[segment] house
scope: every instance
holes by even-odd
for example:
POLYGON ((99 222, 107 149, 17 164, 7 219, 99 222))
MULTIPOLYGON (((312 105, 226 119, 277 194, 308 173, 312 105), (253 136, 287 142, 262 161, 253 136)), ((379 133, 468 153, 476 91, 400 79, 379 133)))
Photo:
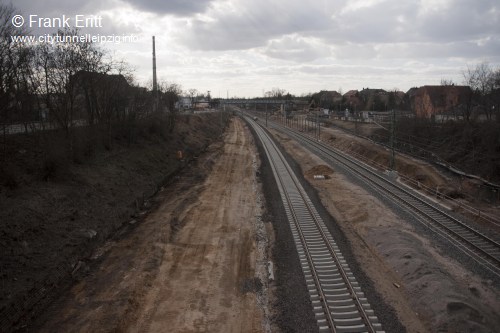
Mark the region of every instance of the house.
POLYGON ((129 112, 129 100, 133 94, 133 87, 131 87, 124 76, 120 74, 107 74, 82 70, 71 76, 67 86, 67 91, 75 96, 75 102, 80 109, 85 111, 89 124, 92 124, 99 120, 105 119, 109 121, 112 117, 118 118, 122 118, 129 112))
POLYGON ((209 108, 210 106, 210 105, 209 101, 203 100, 198 100, 200 101, 195 101, 193 106, 195 110, 205 110, 209 108))
POLYGON ((193 105, 192 102, 192 98, 188 96, 181 96, 183 97, 179 97, 179 99, 176 103, 176 108, 180 110, 191 109, 193 105))
POLYGON ((343 95, 344 101, 343 105, 348 109, 351 110, 360 110, 364 108, 364 104, 358 90, 350 90, 343 95))
POLYGON ((326 91, 324 90, 317 93, 312 96, 312 100, 314 101, 314 106, 326 108, 331 109, 335 109, 342 101, 342 95, 339 93, 335 91, 326 91))
POLYGON ((417 117, 430 118, 438 114, 456 113, 461 114, 465 112, 470 112, 473 95, 473 92, 470 87, 466 86, 443 86, 424 86, 417 89, 412 88, 408 93, 411 108, 417 117))

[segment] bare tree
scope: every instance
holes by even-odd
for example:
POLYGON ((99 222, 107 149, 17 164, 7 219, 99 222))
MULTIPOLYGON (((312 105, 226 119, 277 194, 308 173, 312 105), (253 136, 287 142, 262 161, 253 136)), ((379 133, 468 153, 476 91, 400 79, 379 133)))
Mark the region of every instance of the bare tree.
POLYGON ((500 122, 500 68, 496 68, 498 69, 494 70, 490 78, 491 91, 488 97, 488 104, 489 102, 488 108, 491 110, 492 116, 495 116, 497 121, 500 122))
POLYGON ((460 113, 461 113, 464 120, 469 121, 471 120, 473 110, 474 98, 474 92, 470 89, 466 94, 463 99, 463 102, 461 103, 456 107, 460 113))
MULTIPOLYGON (((75 107, 75 98, 73 86, 75 82, 70 81, 71 77, 79 70, 79 54, 75 48, 77 44, 73 44, 69 43, 68 45, 60 44, 56 44, 52 46, 48 44, 43 44, 39 46, 37 55, 39 70, 43 73, 44 85, 44 99, 52 119, 57 122, 58 126, 64 129, 67 138, 69 138, 72 125, 75 107)), ((62 36, 68 35, 69 31, 59 31, 58 34, 62 36)))
POLYGON ((490 78, 491 80, 490 84, 492 85, 493 89, 500 89, 500 68, 496 68, 498 69, 494 70, 490 78))
POLYGON ((387 104, 388 109, 396 109, 401 108, 401 105, 403 101, 403 95, 398 88, 394 88, 388 91, 388 99, 387 104))
POLYGON ((8 111, 11 105, 11 94, 14 86, 15 66, 13 62, 13 56, 15 45, 11 42, 10 37, 13 32, 13 27, 10 21, 15 9, 10 5, 0 4, 0 110, 2 111, 1 118, 1 122, 6 122, 9 116, 8 111))
POLYGON ((196 96, 198 92, 197 89, 192 88, 188 90, 188 93, 190 97, 191 101, 191 105, 195 106, 194 105, 195 101, 195 96, 196 96))
POLYGON ((174 129, 177 115, 177 111, 175 108, 175 104, 179 99, 179 97, 182 93, 182 88, 179 84, 175 83, 170 83, 163 81, 158 84, 158 89, 160 93, 160 101, 162 108, 166 109, 166 112, 168 124, 168 130, 171 131, 174 129))
POLYGON ((129 114, 133 115, 138 119, 147 117, 152 109, 152 100, 148 91, 146 88, 133 85, 130 90, 129 104, 128 105, 129 110, 129 114))
POLYGON ((467 66, 467 69, 462 72, 464 79, 464 83, 470 86, 474 91, 478 92, 483 95, 489 92, 491 88, 491 79, 493 74, 493 70, 487 62, 482 63, 478 64, 473 68, 467 66))
POLYGON ((23 28, 14 28, 10 20, 16 12, 14 6, 0 3, 0 121, 3 125, 4 135, 7 122, 13 121, 25 121, 29 115, 27 113, 28 108, 25 99, 30 93, 31 87, 29 78, 31 53, 31 49, 27 46, 20 43, 16 43, 12 41, 11 36, 26 34, 27 30, 23 28))
POLYGON ((73 150, 73 139, 72 134, 76 121, 80 121, 87 116, 88 124, 93 125, 96 121, 109 120, 110 107, 108 102, 104 102, 98 96, 113 96, 110 92, 98 86, 100 78, 88 73, 105 73, 111 70, 111 65, 103 60, 104 54, 92 42, 72 42, 73 39, 78 37, 79 31, 67 29, 56 32, 60 42, 53 44, 43 44, 38 46, 36 50, 36 68, 35 73, 41 82, 39 91, 42 95, 51 120, 55 122, 59 128, 63 128, 70 155, 73 150))
POLYGON ((454 82, 450 79, 448 79, 442 78, 440 81, 440 85, 443 86, 454 86, 454 82))
POLYGON ((265 92, 264 96, 268 98, 281 99, 286 95, 286 90, 275 87, 269 91, 265 92))
POLYGON ((472 68, 467 65, 467 69, 462 72, 465 84, 471 87, 475 95, 475 103, 486 115, 489 120, 492 118, 493 112, 488 96, 495 88, 495 83, 496 81, 495 76, 498 70, 495 71, 487 62, 483 62, 472 68))
POLYGON ((41 120, 40 105, 37 97, 37 93, 39 89, 39 82, 34 74, 34 49, 30 47, 23 47, 18 50, 18 59, 15 78, 15 88, 13 96, 15 101, 14 106, 14 111, 17 115, 17 119, 24 124, 25 132, 28 133, 28 129, 31 125, 32 132, 35 130, 34 121, 41 120))
POLYGON ((87 116, 87 123, 91 126, 93 126, 101 116, 101 111, 99 107, 98 94, 103 92, 98 90, 101 76, 96 75, 97 73, 106 74, 111 71, 111 63, 105 62, 104 59, 105 53, 97 48, 94 43, 85 43, 81 48, 81 70, 75 73, 73 79, 76 80, 75 85, 78 92, 82 94, 84 98, 84 103, 87 116), (76 78, 76 74, 80 74, 76 78))

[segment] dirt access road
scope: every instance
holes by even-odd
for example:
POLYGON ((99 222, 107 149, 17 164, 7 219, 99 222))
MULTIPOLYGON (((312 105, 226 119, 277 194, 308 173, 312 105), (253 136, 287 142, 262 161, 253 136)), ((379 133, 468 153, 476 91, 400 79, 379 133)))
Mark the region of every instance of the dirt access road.
POLYGON ((251 134, 240 119, 233 118, 222 143, 212 145, 204 156, 172 186, 160 193, 150 213, 130 232, 109 243, 94 254, 97 262, 87 275, 49 309, 34 329, 43 332, 259 332, 269 331, 266 287, 267 283, 266 267, 268 251, 267 236, 273 229, 267 229, 260 219, 262 203, 256 173, 259 163, 251 134))

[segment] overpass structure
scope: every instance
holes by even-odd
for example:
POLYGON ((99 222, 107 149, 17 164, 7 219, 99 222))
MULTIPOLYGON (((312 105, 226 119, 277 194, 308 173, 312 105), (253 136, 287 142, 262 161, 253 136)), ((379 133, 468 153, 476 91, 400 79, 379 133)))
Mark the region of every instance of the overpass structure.
POLYGON ((251 105, 260 104, 265 105, 263 104, 272 105, 291 105, 295 104, 293 101, 289 100, 264 99, 221 99, 220 102, 222 104, 243 105, 251 105))
POLYGON ((280 99, 260 98, 254 98, 250 99, 242 98, 231 98, 227 99, 222 99, 219 101, 223 104, 252 104, 256 103, 263 104, 289 104, 294 102, 291 100, 280 99))
POLYGON ((289 112, 295 108, 296 104, 293 100, 271 99, 224 99, 220 100, 220 105, 234 105, 245 109, 264 110, 280 110, 280 112, 289 112))

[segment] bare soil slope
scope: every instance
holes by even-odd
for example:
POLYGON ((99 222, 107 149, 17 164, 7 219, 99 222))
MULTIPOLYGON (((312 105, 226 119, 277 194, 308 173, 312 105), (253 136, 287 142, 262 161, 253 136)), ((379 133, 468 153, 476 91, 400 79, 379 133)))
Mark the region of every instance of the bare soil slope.
MULTIPOLYGON (((478 127, 473 130, 462 124, 455 127, 451 124, 440 130, 438 125, 433 129, 417 127, 413 128, 411 122, 400 129, 406 135, 415 135, 420 137, 422 142, 429 141, 425 157, 430 160, 445 160, 453 166, 464 171, 484 178, 496 183, 500 174, 498 170, 500 164, 498 142, 497 124, 484 124, 484 134, 478 124, 470 124, 471 127, 478 127), (468 135, 473 137, 465 140, 468 135), (421 129, 423 133, 416 133, 421 129), (440 144, 436 149, 436 142, 440 144)), ((435 191, 453 198, 466 200, 468 204, 487 212, 500 220, 500 210, 491 210, 492 206, 500 206, 500 193, 477 180, 458 176, 450 172, 440 173, 444 168, 437 169, 428 162, 396 152, 396 169, 400 174, 404 175, 435 191)), ((390 153, 388 149, 333 127, 324 129, 323 139, 340 149, 347 150, 371 162, 376 163, 387 168, 390 162, 390 153)), ((356 124, 352 122, 336 120, 329 120, 336 126, 366 137, 371 137, 375 140, 381 140, 378 134, 384 132, 384 142, 388 145, 387 131, 381 129, 378 125, 363 123, 356 124)), ((421 156, 417 148, 401 144, 396 147, 399 151, 412 151, 412 156, 421 156)))
POLYGON ((267 231, 263 223, 258 217, 262 214, 259 187, 256 177, 259 162, 248 131, 240 119, 233 119, 223 144, 212 145, 207 152, 187 174, 183 173, 179 181, 156 197, 157 206, 133 232, 103 248, 102 260, 97 271, 74 286, 68 294, 51 308, 41 332, 68 331, 91 332, 256 332, 267 331, 270 325, 266 324, 267 284, 266 260, 267 254, 267 231), (199 177, 206 177, 201 183, 199 177))
POLYGON ((119 141, 115 142, 112 150, 105 150, 88 160, 70 165, 47 181, 36 179, 27 169, 27 164, 36 154, 30 150, 30 142, 21 136, 17 140, 18 149, 9 152, 9 166, 17 171, 16 187, 5 183, 0 184, 0 331, 10 331, 13 325, 21 328, 30 318, 31 314, 25 311, 43 308, 46 300, 74 279, 78 279, 86 270, 92 250, 105 241, 124 224, 138 220, 140 209, 155 192, 187 162, 176 159, 176 150, 190 151, 192 157, 207 147, 209 143, 217 139, 221 132, 219 115, 214 114, 181 117, 173 133, 167 137, 154 134, 148 135, 130 146, 119 141), (24 319, 19 317, 26 312, 24 319))
MULTIPOLYGON (((396 153, 395 166, 396 171, 402 176, 402 181, 436 198, 452 198, 454 202, 446 200, 446 204, 459 211, 463 212, 457 205, 463 204, 486 213, 496 220, 500 220, 500 208, 498 198, 498 193, 487 190, 474 180, 456 176, 448 172, 444 172, 428 162, 403 154, 396 153)), ((388 169, 390 162, 390 151, 384 147, 373 143, 367 140, 349 134, 337 128, 322 128, 322 141, 350 154, 382 170, 388 169)), ((363 135, 367 135, 373 125, 366 124, 358 129, 363 135)))
MULTIPOLYGON (((432 237, 422 231, 422 227, 398 215, 390 209, 379 199, 334 168, 327 179, 313 179, 319 170, 324 174, 328 169, 324 162, 281 133, 273 132, 278 140, 298 162, 307 180, 316 188, 323 204, 339 224, 346 236, 350 241, 357 260, 364 271, 372 280, 377 290, 383 297, 386 302, 394 307, 401 322, 409 332, 494 332, 499 325, 500 293, 495 281, 485 279, 464 267, 448 253, 449 249, 437 245, 432 237)), ((355 142, 358 140, 339 133, 341 143, 355 142)), ((441 176, 428 167, 422 170, 438 180, 441 176)), ((325 138, 332 134, 325 133, 325 138)))

